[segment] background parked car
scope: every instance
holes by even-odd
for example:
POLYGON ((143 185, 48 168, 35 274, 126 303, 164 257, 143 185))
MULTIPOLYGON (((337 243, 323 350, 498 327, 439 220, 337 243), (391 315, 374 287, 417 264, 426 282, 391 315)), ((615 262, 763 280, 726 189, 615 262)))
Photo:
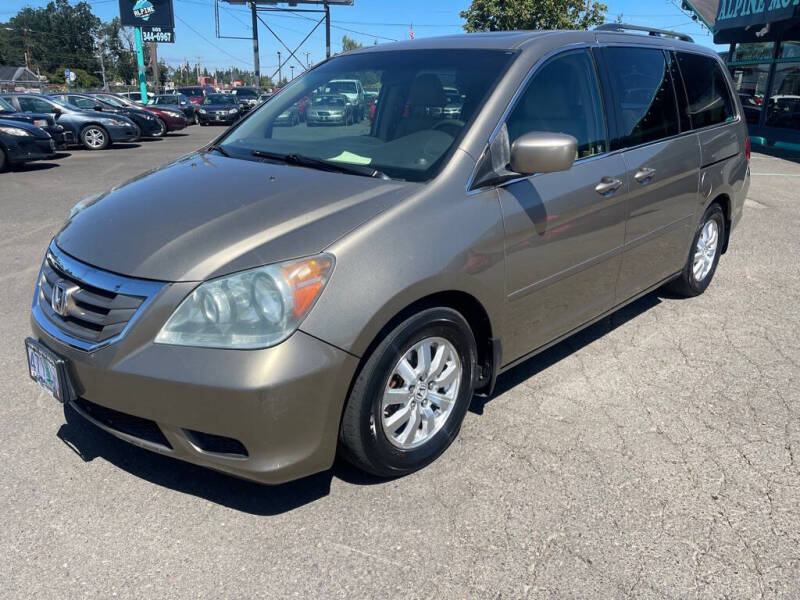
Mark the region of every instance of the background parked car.
POLYGON ((73 133, 73 143, 82 145, 89 150, 101 150, 106 148, 113 142, 135 141, 139 136, 139 130, 135 123, 126 117, 110 113, 94 111, 86 111, 72 105, 64 103, 47 96, 31 94, 6 94, 1 96, 20 112, 49 113, 55 115, 56 122, 73 133))
POLYGON ((49 134, 40 128, 21 121, 0 119, 0 173, 10 164, 18 164, 31 161, 53 158, 56 152, 55 142, 49 134))
POLYGON ((343 125, 349 125, 355 121, 355 109, 353 105, 349 103, 347 97, 341 94, 322 94, 313 96, 306 117, 307 126, 314 126, 328 124, 343 125))
POLYGON ((323 91, 327 94, 340 94, 346 97, 347 101, 353 108, 352 112, 355 120, 360 122, 366 115, 366 110, 365 93, 360 80, 354 79, 336 79, 328 82, 324 87, 323 91))
POLYGON ((197 113, 197 105, 191 101, 188 97, 182 94, 158 94, 149 100, 147 106, 155 106, 159 108, 170 109, 179 109, 183 114, 189 124, 198 124, 197 113))
POLYGON ((26 122, 42 129, 48 133, 54 140, 57 149, 62 149, 66 148, 68 143, 73 141, 73 135, 71 131, 66 131, 62 125, 57 124, 52 114, 44 113, 33 113, 19 112, 9 103, 0 97, 0 119, 26 122))
POLYGON ((301 120, 299 111, 296 105, 292 105, 276 117, 274 121, 274 125, 280 125, 295 126, 299 124, 301 120))
POLYGON ((189 86, 185 87, 177 88, 177 92, 187 97, 193 104, 201 104, 206 94, 207 93, 214 90, 208 90, 202 86, 189 86))
MULTIPOLYGON (((132 101, 139 104, 143 104, 141 97, 141 92, 125 92, 120 94, 122 96, 132 101)), ((152 94, 148 92, 148 98, 152 96, 152 94)))
POLYGON ((119 107, 109 103, 102 98, 86 94, 69 93, 50 96, 56 99, 88 111, 93 110, 125 116, 133 121, 139 129, 139 136, 156 137, 161 135, 161 128, 156 117, 142 108, 136 108, 125 106, 119 107))
POLYGON ((243 112, 233 96, 228 94, 216 93, 206 95, 202 104, 198 109, 198 118, 200 125, 204 126, 210 124, 232 124, 240 118, 243 112))
POLYGON ((245 112, 255 108, 258 104, 258 99, 262 92, 258 88, 250 87, 242 87, 233 88, 230 95, 234 96, 236 100, 245 112))
POLYGON ((94 95, 100 97, 115 106, 126 106, 136 108, 140 108, 149 112, 157 117, 159 125, 164 132, 159 135, 166 135, 166 133, 180 130, 185 128, 187 124, 182 112, 176 108, 160 108, 153 106, 142 106, 124 97, 108 93, 98 93, 94 95))

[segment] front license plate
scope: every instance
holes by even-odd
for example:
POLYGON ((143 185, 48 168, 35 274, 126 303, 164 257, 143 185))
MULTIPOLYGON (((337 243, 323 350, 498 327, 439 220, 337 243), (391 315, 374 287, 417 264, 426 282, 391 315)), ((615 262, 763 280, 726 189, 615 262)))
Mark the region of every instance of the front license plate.
POLYGON ((65 402, 67 388, 65 361, 31 338, 25 340, 30 377, 59 402, 65 402))

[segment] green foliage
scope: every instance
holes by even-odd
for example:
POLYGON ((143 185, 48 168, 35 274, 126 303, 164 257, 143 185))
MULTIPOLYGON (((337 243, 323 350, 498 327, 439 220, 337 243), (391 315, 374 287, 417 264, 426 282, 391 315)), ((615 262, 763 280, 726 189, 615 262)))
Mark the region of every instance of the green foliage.
POLYGON ((357 41, 351 38, 346 35, 342 36, 342 52, 347 52, 347 51, 363 47, 363 45, 357 41))
POLYGON ((461 11, 460 16, 465 19, 464 29, 469 32, 488 31, 523 30, 576 29, 586 29, 603 23, 608 9, 605 4, 583 0, 472 0, 471 6, 466 11, 461 11))

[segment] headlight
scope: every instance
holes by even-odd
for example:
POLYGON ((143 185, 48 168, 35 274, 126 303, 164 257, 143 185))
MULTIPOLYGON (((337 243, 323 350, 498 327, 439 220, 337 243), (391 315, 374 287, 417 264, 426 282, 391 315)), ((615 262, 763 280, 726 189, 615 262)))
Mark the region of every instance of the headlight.
POLYGON ((125 122, 120 120, 108 118, 104 118, 99 120, 102 124, 106 125, 122 127, 129 125, 125 122))
POLYGON ((282 342, 296 330, 321 293, 331 274, 334 262, 332 255, 323 254, 310 258, 257 268, 205 282, 196 288, 178 307, 156 337, 155 342, 161 344, 239 349, 265 348, 282 342))
POLYGON ((33 125, 39 127, 45 127, 48 125, 48 121, 45 119, 36 119, 33 121, 33 125))
POLYGON ((96 202, 103 197, 104 193, 98 193, 85 198, 80 201, 73 206, 68 215, 68 220, 70 220, 78 214, 96 202))
POLYGON ((229 110, 229 114, 234 114, 238 113, 238 109, 236 108, 234 108, 229 110))
POLYGON ((30 132, 24 129, 16 127, 6 126, 0 126, 0 132, 4 133, 8 135, 22 137, 29 137, 33 135, 30 132))
POLYGON ((155 116, 150 114, 151 113, 145 113, 140 115, 143 119, 148 120, 155 120, 156 117, 155 116))
POLYGON ((199 107, 198 112, 202 114, 206 114, 206 110, 201 108, 200 109, 199 107))

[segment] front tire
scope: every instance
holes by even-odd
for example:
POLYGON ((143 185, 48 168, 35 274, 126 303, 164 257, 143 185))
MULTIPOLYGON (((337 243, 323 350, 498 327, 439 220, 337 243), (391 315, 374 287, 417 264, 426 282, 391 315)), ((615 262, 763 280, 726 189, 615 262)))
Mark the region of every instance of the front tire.
POLYGON ((89 125, 82 130, 80 136, 81 142, 87 150, 94 151, 106 149, 110 144, 110 137, 107 131, 102 127, 98 125, 89 125))
POLYGON ((5 151, 1 148, 0 149, 0 172, 4 171, 8 165, 8 163, 5 151))
POLYGON ((371 353, 355 381, 344 411, 340 432, 341 449, 345 458, 359 468, 375 475, 386 477, 403 475, 423 468, 443 453, 456 437, 473 395, 473 375, 476 363, 476 345, 472 331, 461 314, 449 308, 431 308, 423 311, 403 321, 388 334, 371 353))
POLYGON ((157 116, 157 124, 159 128, 155 135, 157 137, 164 137, 167 133, 167 126, 164 120, 157 116))
POLYGON ((715 273, 718 264, 726 234, 726 224, 723 211, 720 205, 715 202, 708 207, 705 212, 693 239, 692 247, 685 265, 679 277, 668 284, 668 290, 685 297, 693 297, 702 294, 708 287, 715 273))

